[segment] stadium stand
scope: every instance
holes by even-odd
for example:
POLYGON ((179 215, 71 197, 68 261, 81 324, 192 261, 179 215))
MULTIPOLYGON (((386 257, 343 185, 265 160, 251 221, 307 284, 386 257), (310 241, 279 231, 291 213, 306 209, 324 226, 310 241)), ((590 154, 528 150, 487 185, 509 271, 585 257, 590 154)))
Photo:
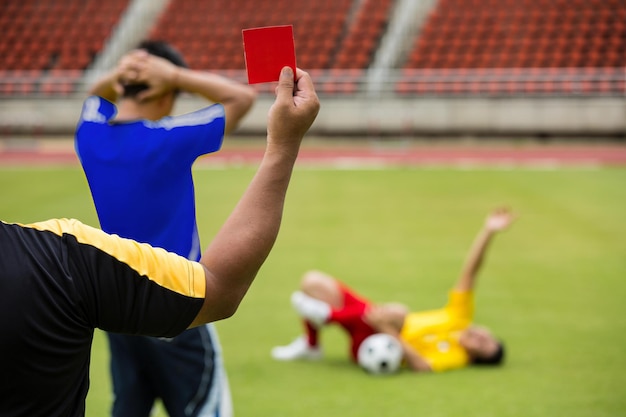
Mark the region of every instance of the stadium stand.
POLYGON ((365 71, 370 65, 389 21, 391 8, 393 4, 392 0, 380 0, 361 3, 349 25, 346 25, 345 35, 336 48, 337 52, 331 65, 330 80, 322 85, 320 91, 329 94, 352 94, 358 90, 358 80, 363 79, 365 71))
POLYGON ((385 30, 389 17, 389 12, 392 5, 392 0, 366 1, 357 11, 353 22, 347 30, 347 34, 340 42, 335 60, 332 64, 332 68, 366 69, 370 64, 372 57, 385 30))
MULTIPOLYGON (((385 92, 402 96, 427 95, 579 95, 590 94, 616 96, 625 93, 626 43, 626 0, 437 0, 417 34, 411 33, 408 50, 384 72, 385 92)), ((351 96, 368 91, 368 70, 376 70, 374 63, 392 24, 391 16, 407 2, 402 0, 319 0, 312 2, 237 0, 222 2, 195 0, 169 0, 143 36, 167 40, 181 50, 193 68, 217 71, 245 81, 241 31, 245 27, 293 24, 298 66, 315 73, 320 94, 351 96)), ((116 48, 111 40, 117 23, 131 7, 147 0, 65 0, 61 2, 34 0, 5 0, 0 3, 0 55, 0 94, 4 96, 37 95, 65 96, 83 88, 85 71, 90 69, 99 53, 116 48)), ((273 85, 260 85, 260 92, 273 92, 273 85)))
POLYGON ((0 61, 0 75, 3 79, 1 93, 15 93, 28 94, 37 92, 47 94, 63 95, 71 93, 85 70, 103 47, 113 28, 130 0, 110 0, 103 2, 96 0, 65 0, 61 2, 30 0, 3 0, 0 4, 0 31, 3 35, 0 39, 0 53, 4 57, 0 61), (13 82, 6 82, 7 78, 13 82))
POLYGON ((434 94, 501 93, 506 94, 525 93, 529 94, 624 93, 624 69, 626 65, 626 3, 622 0, 440 0, 432 11, 407 58, 397 90, 401 94, 427 93, 434 94))
POLYGON ((200 2, 192 0, 174 0, 169 3, 151 33, 150 37, 166 40, 175 45, 188 59, 191 67, 215 70, 226 69, 245 69, 244 57, 242 53, 242 29, 264 26, 283 25, 287 22, 293 25, 297 56, 299 66, 312 69, 328 68, 335 47, 341 38, 345 23, 352 4, 352 0, 322 0, 297 4, 289 0, 277 0, 270 2, 258 2, 246 0, 232 0, 228 2, 200 2))
MULTIPOLYGON (((199 2, 191 0, 176 0, 171 2, 162 14, 150 35, 151 38, 167 40, 179 48, 189 60, 190 67, 214 70, 245 70, 245 64, 242 52, 241 29, 264 26, 282 25, 288 22, 293 25, 296 45, 297 65, 310 70, 335 68, 341 82, 335 77, 327 83, 321 82, 320 91, 330 93, 352 93, 356 91, 356 82, 347 82, 345 78, 353 79, 368 67, 379 40, 384 32, 388 12, 392 4, 392 0, 377 1, 325 0, 303 3, 296 3, 290 0, 276 0, 272 2, 256 2, 248 0, 232 0, 226 4, 215 2, 199 2), (348 69, 350 77, 345 77, 342 69, 348 69)), ((233 76, 237 73, 232 71, 226 75, 233 76)))

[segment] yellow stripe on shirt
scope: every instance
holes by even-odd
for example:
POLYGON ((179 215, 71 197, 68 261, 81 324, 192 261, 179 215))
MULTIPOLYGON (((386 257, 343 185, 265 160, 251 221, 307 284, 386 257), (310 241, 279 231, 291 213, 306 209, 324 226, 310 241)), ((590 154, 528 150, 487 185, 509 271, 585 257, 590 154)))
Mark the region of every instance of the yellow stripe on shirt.
POLYGON ((128 265, 140 274, 163 287, 183 295, 195 298, 204 298, 206 289, 205 273, 201 264, 191 261, 171 252, 129 239, 122 238, 117 235, 108 234, 99 229, 86 225, 75 219, 52 219, 46 221, 29 224, 21 226, 54 233, 60 236, 66 234, 74 236, 79 243, 93 246, 128 265))

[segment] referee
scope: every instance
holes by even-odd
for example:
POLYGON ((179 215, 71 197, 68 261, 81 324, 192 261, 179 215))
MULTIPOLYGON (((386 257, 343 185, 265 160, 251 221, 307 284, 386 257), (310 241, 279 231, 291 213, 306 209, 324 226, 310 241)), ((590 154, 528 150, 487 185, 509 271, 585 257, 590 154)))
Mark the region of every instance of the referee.
POLYGON ((270 251, 278 234, 287 190, 302 138, 314 120, 319 109, 319 102, 309 75, 300 70, 294 75, 290 68, 284 68, 276 91, 277 97, 269 112, 266 150, 256 174, 237 205, 198 262, 191 261, 173 253, 103 232, 74 220, 56 219, 30 224, 0 223, 0 415, 4 417, 67 417, 84 416, 89 379, 89 359, 94 328, 120 333, 172 337, 188 328, 229 317, 234 313, 270 251))

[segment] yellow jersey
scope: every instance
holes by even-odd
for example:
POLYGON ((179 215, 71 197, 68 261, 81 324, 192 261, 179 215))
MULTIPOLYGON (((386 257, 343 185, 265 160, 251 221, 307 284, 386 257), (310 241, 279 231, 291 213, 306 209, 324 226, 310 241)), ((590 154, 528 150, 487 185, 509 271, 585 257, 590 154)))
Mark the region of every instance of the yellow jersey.
POLYGON ((413 347, 429 364, 432 370, 437 372, 464 367, 469 363, 469 358, 465 350, 459 343, 459 339, 461 332, 472 324, 474 305, 472 292, 463 292, 452 290, 449 294, 448 304, 443 308, 419 312, 410 313, 406 316, 404 324, 400 333, 400 337, 413 347))

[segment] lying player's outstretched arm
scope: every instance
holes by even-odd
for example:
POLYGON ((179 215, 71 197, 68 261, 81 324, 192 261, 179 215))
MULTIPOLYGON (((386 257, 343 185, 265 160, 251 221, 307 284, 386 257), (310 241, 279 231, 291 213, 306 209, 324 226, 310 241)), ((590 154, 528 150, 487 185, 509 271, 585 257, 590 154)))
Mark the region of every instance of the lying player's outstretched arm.
POLYGON ((456 291, 470 291, 474 288, 477 276, 490 243, 497 232, 504 230, 510 225, 514 218, 511 212, 505 208, 497 208, 488 215, 483 227, 479 232, 474 241, 462 270, 461 275, 455 287, 456 291))
POLYGON ((320 104, 309 75, 301 70, 297 69, 295 85, 292 70, 287 67, 282 70, 276 93, 276 99, 269 112, 266 150, 258 171, 234 210, 204 253, 200 261, 205 268, 206 280, 206 297, 202 308, 192 326, 229 317, 234 313, 273 246, 280 227, 286 193, 301 141, 317 115, 320 104))

